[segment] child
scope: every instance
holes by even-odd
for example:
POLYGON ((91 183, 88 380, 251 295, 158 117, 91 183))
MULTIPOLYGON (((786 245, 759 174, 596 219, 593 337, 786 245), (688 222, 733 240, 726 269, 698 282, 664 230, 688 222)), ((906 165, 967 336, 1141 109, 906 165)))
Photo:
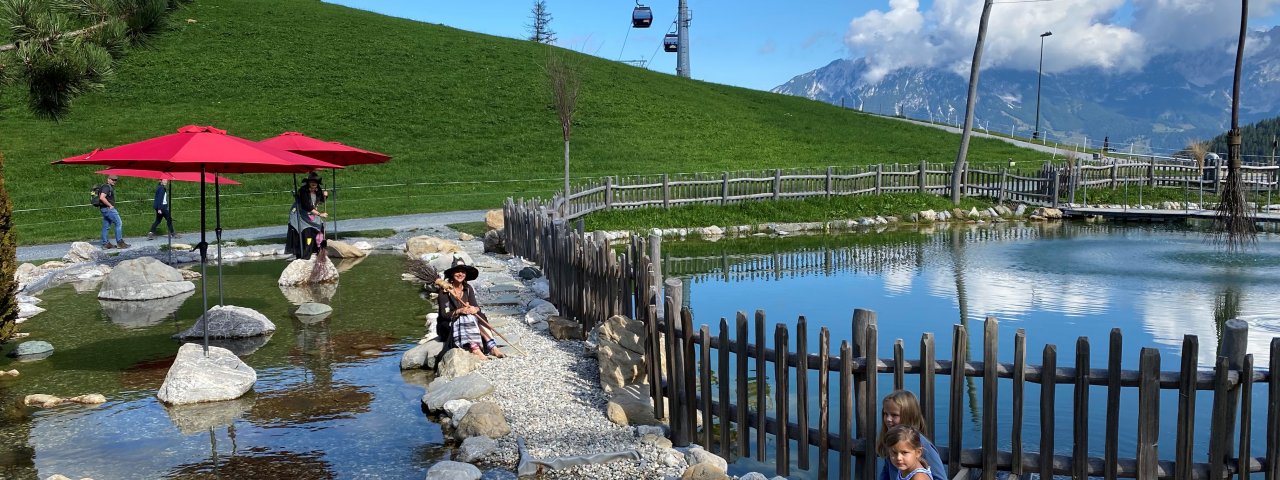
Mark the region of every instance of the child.
POLYGON ((890 461, 889 462, 898 471, 894 478, 898 480, 932 480, 932 474, 929 465, 923 461, 922 437, 918 431, 904 424, 900 424, 891 428, 880 437, 879 453, 890 461))
MULTIPOLYGON (((924 420, 918 400, 913 393, 905 390, 896 390, 885 396, 882 403, 882 427, 880 435, 882 443, 888 431, 897 425, 904 425, 910 427, 917 433, 922 451, 922 462, 930 467, 930 474, 933 480, 947 480, 945 468, 936 448, 922 433, 924 428, 924 420)), ((897 478, 898 473, 892 462, 886 461, 877 480, 893 480, 897 478)))

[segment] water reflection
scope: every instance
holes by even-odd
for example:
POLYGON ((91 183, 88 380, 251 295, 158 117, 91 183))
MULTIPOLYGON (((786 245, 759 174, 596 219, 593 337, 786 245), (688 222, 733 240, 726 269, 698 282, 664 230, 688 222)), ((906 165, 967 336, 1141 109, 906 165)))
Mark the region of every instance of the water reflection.
POLYGON ((115 324, 124 328, 144 328, 158 325, 169 319, 195 292, 191 291, 167 298, 139 301, 99 300, 103 313, 115 324))
POLYGON ((211 458, 205 461, 179 465, 165 475, 166 478, 198 479, 225 479, 283 478, 324 480, 338 478, 332 470, 331 464, 323 458, 323 454, 317 451, 303 452, 280 451, 263 448, 252 448, 237 452, 225 458, 219 458, 215 441, 211 441, 211 458))
POLYGON ((289 286, 279 286, 280 291, 288 301, 294 305, 300 305, 304 303, 320 303, 329 304, 333 299, 337 292, 338 284, 309 284, 311 285, 289 286))
MULTIPOLYGON (((243 357, 251 355, 267 344, 275 332, 251 337, 231 338, 208 338, 208 345, 224 348, 230 351, 239 357, 243 357)), ((188 341, 195 342, 202 342, 201 338, 193 338, 188 341)))
POLYGON ((204 432, 217 427, 224 427, 232 425, 254 407, 255 399, 253 393, 239 398, 231 400, 181 405, 164 405, 164 409, 173 423, 183 435, 191 435, 204 432))

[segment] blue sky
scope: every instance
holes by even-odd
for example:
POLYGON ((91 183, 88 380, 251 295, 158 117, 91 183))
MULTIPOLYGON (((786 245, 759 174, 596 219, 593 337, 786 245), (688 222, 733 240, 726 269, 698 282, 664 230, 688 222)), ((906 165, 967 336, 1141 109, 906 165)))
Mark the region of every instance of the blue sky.
MULTIPOLYGON (((760 1, 688 0, 691 11, 690 70, 695 79, 764 90, 780 85, 791 78, 841 58, 867 57, 873 76, 906 66, 936 66, 967 73, 982 2, 975 0, 842 0, 760 1)), ((1054 31, 1045 41, 1045 72, 1092 66, 1122 70, 1141 68, 1154 53, 1227 44, 1239 25, 1239 3, 1229 0, 995 0, 983 65, 1034 69, 1039 55, 1039 33, 1054 31)), ((675 74, 675 54, 660 51, 662 36, 674 27, 677 0, 648 1, 655 17, 653 28, 630 29, 630 15, 635 2, 618 0, 546 0, 558 46, 613 60, 645 60, 651 70, 675 74)), ((325 0, 330 3, 493 35, 517 38, 527 37, 533 0, 484 0, 465 2, 430 0, 325 0)), ((1279 0, 1251 0, 1251 28, 1276 26, 1279 0)))

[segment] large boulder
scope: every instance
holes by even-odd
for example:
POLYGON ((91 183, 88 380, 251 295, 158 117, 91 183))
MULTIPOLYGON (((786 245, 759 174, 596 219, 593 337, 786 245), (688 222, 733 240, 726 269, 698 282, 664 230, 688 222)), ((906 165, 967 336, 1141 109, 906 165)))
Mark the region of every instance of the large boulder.
POLYGON ((608 419, 616 424, 625 426, 632 425, 659 425, 663 424, 654 415, 653 403, 649 395, 648 388, 638 385, 623 387, 614 392, 606 407, 606 414, 608 419))
POLYGON ((481 459, 498 449, 496 441, 486 436, 472 436, 464 439, 459 449, 458 459, 465 462, 473 462, 481 459))
POLYGON ((442 410, 446 402, 451 400, 462 399, 474 400, 493 392, 495 388, 493 384, 483 376, 478 373, 472 373, 461 377, 453 379, 437 378, 427 388, 427 392, 422 398, 423 404, 432 412, 438 412, 442 410))
POLYGON ((557 315, 547 317, 549 331, 553 338, 560 340, 586 340, 582 332, 582 325, 578 322, 561 317, 557 315))
POLYGON ((455 431, 456 438, 461 439, 477 436, 483 436, 496 439, 511 433, 511 428, 505 419, 502 409, 497 403, 485 401, 473 404, 468 410, 466 414, 458 424, 455 431))
POLYGON ((502 230, 488 230, 485 234, 482 240, 484 253, 491 253, 504 254, 508 253, 505 244, 505 238, 502 230))
POLYGON ((406 241, 406 253, 412 258, 420 258, 423 254, 440 253, 454 253, 463 251, 455 242, 426 235, 411 238, 406 241))
POLYGON ((63 260, 67 263, 78 263, 91 261, 95 261, 101 254, 101 250, 97 247, 87 242, 73 242, 67 254, 64 255, 63 260))
POLYGON ((474 371, 479 368, 482 359, 475 355, 461 348, 454 348, 444 353, 437 366, 438 375, 444 378, 460 377, 474 371))
POLYGON ((403 354, 401 359, 400 366, 400 370, 408 370, 425 368, 432 369, 436 368, 436 363, 437 356, 443 351, 444 345, 438 339, 433 339, 414 347, 403 354))
POLYGON ((608 394, 624 386, 645 383, 646 364, 644 358, 644 344, 646 336, 643 324, 638 321, 631 320, 623 316, 614 316, 597 328, 596 335, 599 339, 597 357, 600 370, 601 387, 608 394))
POLYGON ((250 308, 227 305, 213 307, 200 317, 192 327, 175 335, 174 338, 182 339, 199 338, 203 337, 206 323, 208 327, 208 337, 213 338, 246 338, 266 335, 274 332, 277 328, 266 316, 250 308))
POLYGON ((199 344, 187 343, 181 347, 156 396, 161 402, 171 405, 178 405, 236 399, 245 394, 256 383, 256 372, 228 350, 210 346, 207 355, 199 344))
POLYGON ((50 343, 43 341, 24 341, 17 346, 13 351, 9 353, 9 357, 14 357, 20 360, 30 360, 46 358, 54 351, 54 347, 50 343))
POLYGON ((293 286, 319 284, 332 284, 338 281, 339 273, 336 264, 323 255, 314 255, 309 259, 304 260, 300 259, 292 261, 281 274, 278 280, 278 286, 293 286))
POLYGON ((137 301, 171 297, 196 290, 192 282, 184 280, 182 275, 178 270, 151 257, 141 257, 136 259, 122 261, 106 275, 98 295, 98 299, 137 301))
POLYGON ((341 241, 331 239, 326 242, 328 255, 337 258, 357 258, 367 256, 368 252, 341 241))
POLYGON ((482 477, 482 473, 479 468, 471 464, 447 460, 436 463, 429 468, 426 476, 426 480, 478 480, 482 477))
POLYGON ((500 230, 504 228, 505 222, 504 213, 502 209, 494 209, 486 212, 485 217, 485 223, 488 230, 500 230))
POLYGON ((418 257, 426 262, 438 272, 442 273, 453 265, 455 257, 460 258, 468 265, 476 265, 476 263, 468 253, 464 252, 453 252, 449 253, 429 253, 418 257))

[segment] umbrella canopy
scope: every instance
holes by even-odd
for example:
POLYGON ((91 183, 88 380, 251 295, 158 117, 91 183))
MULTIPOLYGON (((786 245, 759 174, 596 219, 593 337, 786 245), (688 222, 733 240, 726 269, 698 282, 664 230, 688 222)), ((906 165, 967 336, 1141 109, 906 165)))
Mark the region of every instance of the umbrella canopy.
MULTIPOLYGON (((150 170, 115 168, 110 168, 94 172, 99 174, 152 179, 189 182, 196 182, 201 181, 201 174, 198 172, 166 172, 150 170)), ((208 173, 205 173, 203 180, 206 183, 220 183, 226 185, 240 185, 240 183, 229 178, 208 173)))
POLYGON ((384 163, 390 160, 391 156, 350 146, 337 142, 326 141, 310 137, 298 132, 285 132, 277 136, 263 140, 258 143, 327 162, 344 166, 384 163))
POLYGON ((223 130, 208 126, 189 125, 181 128, 176 133, 67 158, 53 163, 60 164, 91 164, 122 168, 140 169, 171 172, 196 172, 203 171, 219 173, 299 173, 321 168, 343 168, 341 166, 278 149, 228 134, 223 130))

